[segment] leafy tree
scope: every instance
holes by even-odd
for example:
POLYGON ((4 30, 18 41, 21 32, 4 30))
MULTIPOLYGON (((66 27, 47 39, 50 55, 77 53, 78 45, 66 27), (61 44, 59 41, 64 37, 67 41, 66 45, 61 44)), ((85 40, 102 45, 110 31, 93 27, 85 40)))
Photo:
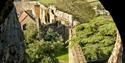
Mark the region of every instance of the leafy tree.
MULTIPOLYGON (((59 36, 59 34, 58 33, 53 31, 53 29, 49 28, 47 32, 44 37, 44 40, 47 41, 54 41, 58 40, 59 36)), ((61 39, 61 38, 60 37, 60 39, 61 39)))
POLYGON ((58 60, 55 58, 55 52, 62 48, 63 47, 63 43, 59 37, 59 35, 50 28, 45 34, 44 32, 45 36, 43 37, 44 39, 39 40, 41 41, 37 40, 36 36, 37 38, 37 31, 36 24, 32 23, 28 22, 30 23, 27 23, 26 30, 24 31, 25 35, 25 39, 26 43, 25 41, 26 47, 26 51, 31 59, 31 63, 54 63, 58 60))
POLYGON ((26 24, 26 30, 24 30, 25 40, 27 43, 32 42, 36 39, 37 33, 38 32, 37 29, 36 24, 31 22, 28 22, 28 24, 26 24))
POLYGON ((30 55, 32 63, 41 63, 39 62, 46 63, 47 62, 48 63, 55 63, 56 62, 56 58, 54 57, 55 53, 54 55, 56 48, 58 49, 59 44, 60 45, 59 41, 58 43, 54 43, 54 45, 52 42, 46 41, 34 41, 34 43, 32 43, 28 44, 27 49, 28 50, 26 50, 29 55, 30 55), (45 61, 45 62, 44 62, 44 61, 45 61))
POLYGON ((76 37, 74 37, 71 39, 72 43, 72 44, 79 43, 81 46, 84 54, 88 62, 91 61, 101 61, 101 62, 109 58, 110 55, 113 48, 114 42, 115 44, 116 31, 116 27, 114 23, 110 17, 102 16, 95 18, 88 23, 86 23, 79 25, 75 27, 76 31, 76 37))

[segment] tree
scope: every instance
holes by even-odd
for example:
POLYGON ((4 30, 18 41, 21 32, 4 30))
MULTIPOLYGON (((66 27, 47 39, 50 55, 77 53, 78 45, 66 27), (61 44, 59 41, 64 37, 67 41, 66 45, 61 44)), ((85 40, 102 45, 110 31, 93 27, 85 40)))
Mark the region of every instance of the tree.
POLYGON ((26 28, 25 32, 24 30, 25 39, 26 43, 25 41, 26 47, 26 51, 28 54, 30 58, 31 63, 54 63, 58 60, 55 58, 55 52, 56 52, 62 48, 63 47, 63 43, 60 39, 59 36, 60 35, 52 30, 54 29, 49 28, 47 32, 44 32, 43 30, 42 34, 44 35, 42 39, 40 40, 37 39, 36 36, 37 38, 37 33, 38 31, 36 29, 36 24, 34 23, 30 23, 30 21, 28 21, 26 28))
POLYGON ((1 7, 0 14, 0 63, 26 63, 25 58, 26 60, 25 54, 26 56, 25 52, 24 39, 23 33, 21 29, 21 27, 16 14, 16 10, 13 3, 13 0, 2 0, 0 4, 1 4, 0 9, 1 7))
POLYGON ((120 8, 125 4, 122 3, 123 1, 115 1, 115 0, 110 0, 109 2, 108 0, 99 0, 102 4, 110 13, 114 20, 114 21, 115 22, 121 36, 121 39, 122 39, 122 45, 123 45, 123 55, 122 56, 123 63, 125 62, 124 59, 125 58, 125 35, 124 35, 125 32, 122 27, 125 27, 125 24, 124 21, 125 21, 124 16, 123 16, 125 12, 124 11, 123 8, 120 8), (120 5, 117 5, 117 7, 115 5, 119 3, 120 5), (118 10, 117 9, 118 9, 118 10), (117 10, 117 11, 116 10, 117 10))
POLYGON ((115 25, 111 19, 112 18, 102 16, 100 17, 94 18, 94 19, 87 23, 86 23, 76 26, 76 37, 75 37, 71 39, 72 43, 72 44, 79 43, 81 46, 84 54, 88 62, 95 61, 102 62, 106 62, 106 61, 109 57, 113 48, 114 42, 115 44, 116 33, 116 29, 115 25))
POLYGON ((55 4, 57 8, 68 13, 72 14, 78 21, 82 22, 86 22, 93 18, 95 13, 91 6, 89 4, 86 0, 56 0, 56 3, 55 4))

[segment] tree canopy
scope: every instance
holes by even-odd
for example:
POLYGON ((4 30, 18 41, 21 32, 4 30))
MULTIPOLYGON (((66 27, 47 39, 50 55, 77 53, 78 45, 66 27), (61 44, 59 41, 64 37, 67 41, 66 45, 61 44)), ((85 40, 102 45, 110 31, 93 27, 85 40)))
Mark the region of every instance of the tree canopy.
POLYGON ((31 63, 55 63, 57 60, 56 56, 55 58, 55 53, 59 51, 60 49, 64 47, 63 44, 64 46, 64 42, 62 42, 62 38, 58 36, 60 35, 58 33, 53 31, 53 29, 49 28, 47 32, 41 32, 44 34, 43 39, 39 40, 37 38, 37 31, 38 33, 36 26, 36 24, 32 23, 30 23, 30 20, 27 24, 26 29, 24 32, 25 38, 26 51, 28 54, 30 58, 31 63))
POLYGON ((103 60, 109 59, 108 58, 110 55, 113 48, 114 42, 115 44, 116 32, 116 27, 112 19, 108 17, 100 16, 102 17, 99 17, 95 18, 87 23, 82 24, 75 27, 76 31, 76 36, 75 36, 71 39, 72 43, 72 44, 79 43, 81 46, 84 54, 88 62, 89 61, 97 61, 99 60, 100 62, 100 59, 103 60))

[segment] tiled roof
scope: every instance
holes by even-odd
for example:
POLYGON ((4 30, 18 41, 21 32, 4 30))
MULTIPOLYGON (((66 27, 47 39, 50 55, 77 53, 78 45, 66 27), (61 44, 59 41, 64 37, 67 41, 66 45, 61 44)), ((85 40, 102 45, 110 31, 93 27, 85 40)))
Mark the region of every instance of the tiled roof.
POLYGON ((24 20, 28 15, 28 14, 24 12, 20 15, 19 20, 21 22, 25 21, 24 20))

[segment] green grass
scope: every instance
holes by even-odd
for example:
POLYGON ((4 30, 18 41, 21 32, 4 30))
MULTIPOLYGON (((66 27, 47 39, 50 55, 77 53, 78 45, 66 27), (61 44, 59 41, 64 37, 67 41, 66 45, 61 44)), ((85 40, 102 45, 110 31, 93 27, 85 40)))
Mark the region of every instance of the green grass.
POLYGON ((67 48, 64 48, 60 49, 57 53, 56 51, 56 55, 55 55, 58 60, 61 61, 68 61, 68 49, 67 48))
POLYGON ((49 5, 47 4, 51 4, 55 2, 55 0, 39 0, 41 3, 49 5))
POLYGON ((68 61, 68 53, 57 57, 56 58, 60 61, 68 61))

